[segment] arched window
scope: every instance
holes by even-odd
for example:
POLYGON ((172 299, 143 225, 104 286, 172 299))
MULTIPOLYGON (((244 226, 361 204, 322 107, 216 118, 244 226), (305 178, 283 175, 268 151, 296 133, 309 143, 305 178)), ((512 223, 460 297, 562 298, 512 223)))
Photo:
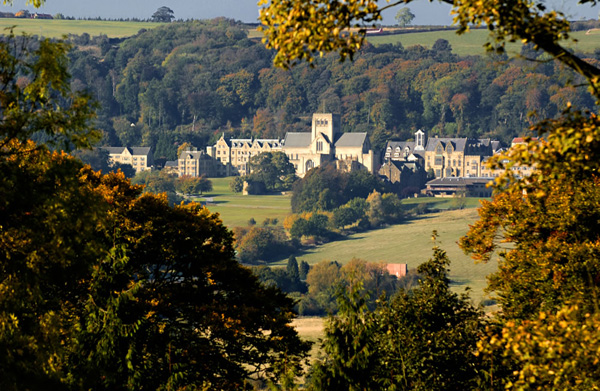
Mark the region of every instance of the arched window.
POLYGON ((311 169, 314 168, 314 162, 312 160, 308 160, 305 164, 305 172, 307 172, 311 169))

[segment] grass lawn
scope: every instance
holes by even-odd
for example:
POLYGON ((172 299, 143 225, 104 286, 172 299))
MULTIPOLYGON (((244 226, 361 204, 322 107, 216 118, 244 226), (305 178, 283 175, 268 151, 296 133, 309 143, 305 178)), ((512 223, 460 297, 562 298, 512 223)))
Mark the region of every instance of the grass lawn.
POLYGON ((213 191, 205 194, 202 198, 207 202, 207 206, 210 211, 219 213, 225 224, 231 228, 237 226, 247 226, 249 218, 254 218, 258 225, 266 218, 278 218, 278 225, 282 225, 283 220, 291 213, 290 199, 291 195, 266 195, 258 196, 252 195, 246 196, 234 193, 229 188, 229 184, 233 178, 229 177, 227 178, 212 178, 213 187, 213 191))
POLYGON ((151 29, 162 25, 165 23, 138 22, 126 21, 104 21, 82 20, 52 20, 30 19, 6 18, 0 18, 0 29, 4 29, 16 26, 14 30, 16 34, 26 33, 51 38, 59 38, 65 35, 71 34, 80 35, 87 32, 90 36, 106 35, 110 38, 118 38, 132 36, 136 34, 142 29, 151 29))
MULTIPOLYGON (((437 230, 439 236, 438 243, 447 253, 452 262, 450 276, 456 289, 461 291, 467 286, 472 288, 472 296, 476 304, 485 298, 483 290, 486 285, 485 276, 495 271, 497 266, 495 262, 487 264, 474 264, 473 260, 462 253, 457 244, 459 238, 465 234, 468 228, 477 218, 476 208, 479 204, 479 198, 466 198, 467 209, 441 212, 425 215, 402 224, 352 235, 343 240, 308 248, 296 254, 297 258, 312 264, 325 260, 334 260, 344 264, 354 257, 373 262, 383 261, 391 263, 407 263, 410 270, 414 268, 431 257, 433 244, 431 240, 432 231, 437 230)), ((280 226, 285 217, 291 213, 290 195, 246 196, 234 193, 228 188, 232 178, 212 178, 213 191, 205 194, 202 199, 208 200, 208 209, 213 212, 218 212, 228 227, 246 226, 249 219, 254 218, 259 225, 265 218, 277 218, 280 226)), ((454 201, 450 198, 419 198, 402 200, 408 210, 420 203, 426 203, 432 208, 444 210, 451 206, 454 201)), ((271 266, 285 266, 288 258, 282 258, 271 266)))
MULTIPOLYGON (((469 224, 473 223, 477 217, 477 209, 463 209, 465 210, 448 211, 427 215, 400 225, 396 225, 381 229, 352 235, 345 239, 306 249, 296 255, 299 261, 303 260, 312 265, 323 260, 334 260, 342 264, 348 262, 354 257, 359 258, 372 262, 384 261, 390 263, 406 263, 410 269, 415 269, 432 256, 433 243, 431 239, 433 229, 438 231, 438 245, 446 251, 451 261, 450 270, 450 277, 456 291, 463 291, 467 286, 472 289, 471 296, 475 304, 485 299, 484 290, 487 284, 485 277, 496 270, 498 264, 494 261, 486 264, 475 264, 473 260, 462 252, 457 243, 460 237, 464 235, 468 229, 469 224)), ((274 264, 282 266, 286 264, 287 260, 283 259, 274 264)))

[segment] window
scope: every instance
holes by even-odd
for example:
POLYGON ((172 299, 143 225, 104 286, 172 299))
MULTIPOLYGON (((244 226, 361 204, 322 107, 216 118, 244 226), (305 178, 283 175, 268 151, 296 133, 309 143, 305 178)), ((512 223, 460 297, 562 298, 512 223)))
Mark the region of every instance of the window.
POLYGON ((435 158, 435 162, 434 164, 439 166, 443 165, 443 156, 436 156, 435 158))
POLYGON ((317 141, 316 145, 316 149, 318 153, 319 152, 323 151, 323 142, 321 141, 317 141))
POLYGON ((309 171, 310 169, 314 168, 314 162, 312 160, 308 160, 305 165, 305 171, 309 171))

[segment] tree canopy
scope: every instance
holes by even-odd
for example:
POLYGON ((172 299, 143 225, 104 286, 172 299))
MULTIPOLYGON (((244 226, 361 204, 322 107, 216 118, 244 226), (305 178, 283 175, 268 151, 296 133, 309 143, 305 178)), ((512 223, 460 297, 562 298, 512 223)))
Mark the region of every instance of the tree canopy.
POLYGON ((97 133, 89 128, 93 112, 86 96, 72 91, 66 68, 66 44, 43 40, 32 50, 10 34, 0 45, 2 80, 0 142, 0 335, 0 389, 5 390, 40 389, 72 390, 201 389, 249 389, 249 378, 275 378, 283 371, 297 370, 308 348, 291 326, 293 302, 277 289, 263 285, 234 259, 233 236, 218 217, 199 204, 170 206, 165 196, 142 192, 142 186, 132 185, 121 172, 104 175, 57 148, 88 147, 97 133), (32 136, 48 143, 33 142, 32 136))
POLYGON ((157 9, 157 11, 153 13, 152 17, 152 21, 157 22, 162 22, 169 23, 175 18, 173 10, 166 6, 162 6, 157 9))
POLYGON ((249 180, 263 183, 267 191, 274 191, 289 190, 296 178, 294 165, 289 160, 288 156, 282 152, 277 151, 275 152, 264 152, 251 157, 249 162, 250 174, 247 176, 249 180))
MULTIPOLYGON (((269 2, 263 0, 259 3, 267 6, 261 8, 259 18, 262 22, 266 45, 277 51, 274 61, 277 66, 289 67, 301 60, 312 62, 316 53, 338 51, 342 59, 354 56, 363 43, 367 27, 382 19, 381 11, 402 4, 409 4, 411 0, 391 3, 380 7, 376 0, 361 1, 319 0, 283 1, 269 2), (360 28, 357 31, 350 28, 360 28)), ((563 44, 564 40, 569 38, 570 24, 562 13, 551 10, 541 1, 516 0, 508 2, 497 0, 469 0, 456 3, 450 0, 443 1, 453 6, 454 21, 459 27, 458 34, 466 33, 472 26, 486 26, 490 33, 487 49, 503 53, 506 41, 519 41, 532 44, 575 70, 587 79, 592 89, 597 93, 600 88, 600 69, 568 50, 563 44)), ((580 4, 590 3, 595 4, 596 0, 579 0, 580 4)))
POLYGON ((411 9, 407 7, 403 7, 398 10, 398 11, 395 16, 395 18, 397 22, 400 27, 405 27, 410 25, 415 17, 415 15, 409 10, 411 9))
MULTIPOLYGON (((487 261, 495 253, 499 255, 499 270, 489 278, 489 290, 496 293, 502 309, 477 345, 477 354, 486 361, 478 368, 480 385, 487 389, 586 389, 596 382, 596 374, 590 370, 588 357, 596 346, 600 333, 592 324, 598 313, 597 291, 600 286, 598 211, 598 147, 600 126, 595 107, 589 112, 576 98, 560 99, 562 113, 553 118, 543 115, 532 122, 531 132, 538 135, 491 159, 493 166, 506 168, 505 174, 495 180, 496 196, 480 208, 480 218, 461 241, 462 248, 479 260, 487 261), (524 165, 536 168, 531 176, 521 176, 518 169, 524 165)), ((312 63, 317 54, 338 50, 342 60, 353 57, 363 43, 365 27, 380 20, 383 9, 411 2, 398 2, 380 7, 376 1, 301 0, 292 2, 272 2, 260 11, 268 46, 276 50, 275 64, 288 69, 304 60, 312 63)), ((579 75, 598 105, 600 101, 600 68, 597 61, 567 49, 565 42, 570 39, 571 25, 564 14, 550 9, 541 1, 466 0, 452 3, 459 35, 473 26, 485 26, 490 33, 487 49, 502 54, 506 43, 519 41, 526 45, 523 53, 534 54, 541 50, 579 75)), ((342 356, 348 349, 331 349, 344 366, 353 363, 354 356, 342 356)), ((422 368, 410 381, 419 380, 423 374, 433 380, 439 371, 422 368)), ((434 340, 430 340, 406 344, 416 350, 427 349, 434 340)), ((436 83, 439 92, 449 86, 442 76, 436 83)), ((437 301, 431 297, 419 308, 420 312, 437 301)), ((357 356, 355 368, 368 361, 357 356)), ((354 318, 361 315, 361 307, 352 309, 354 318)), ((596 0, 580 0, 580 4, 596 4, 596 0)), ((393 370, 407 369, 401 361, 393 370)), ((340 327, 334 337, 343 335, 344 328, 340 327)), ((452 374, 447 374, 441 381, 451 380, 452 374)), ((435 310, 436 317, 448 312, 435 310)), ((333 370, 329 379, 337 379, 333 370)), ((432 383, 427 389, 437 389, 432 383)))

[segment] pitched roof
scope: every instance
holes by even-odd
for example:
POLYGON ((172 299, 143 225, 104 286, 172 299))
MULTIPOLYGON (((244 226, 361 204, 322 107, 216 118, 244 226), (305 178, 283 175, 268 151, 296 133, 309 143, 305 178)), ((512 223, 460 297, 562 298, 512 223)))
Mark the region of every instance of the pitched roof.
POLYGON ((101 149, 108 151, 109 154, 121 154, 125 148, 126 147, 101 147, 101 149))
POLYGON ((109 152, 109 154, 121 154, 127 149, 131 155, 138 155, 136 156, 142 155, 147 156, 150 152, 151 147, 100 147, 103 149, 109 152))
POLYGON ((451 143, 455 151, 460 152, 464 152, 467 144, 467 138, 442 138, 434 137, 432 138, 428 138, 426 147, 426 151, 434 151, 439 141, 445 149, 449 142, 451 143))
POLYGON ((129 149, 132 155, 145 155, 145 156, 149 155, 151 148, 152 147, 131 147, 129 149))
POLYGON ((298 147, 308 147, 311 142, 311 132, 287 132, 283 144, 284 146, 289 148, 298 147))
POLYGON ((186 150, 181 152, 178 158, 181 159, 196 159, 194 160, 201 159, 207 159, 207 155, 203 152, 205 151, 196 151, 186 150))
POLYGON ((164 167, 167 168, 177 168, 178 166, 178 161, 166 161, 164 167))
POLYGON ((425 184, 428 186, 464 186, 478 184, 486 184, 492 181, 492 178, 486 177, 445 177, 443 178, 437 178, 430 181, 425 184))
POLYGON ((339 137, 335 143, 335 147, 361 147, 365 144, 367 136, 367 132, 357 132, 355 133, 344 133, 339 137))

